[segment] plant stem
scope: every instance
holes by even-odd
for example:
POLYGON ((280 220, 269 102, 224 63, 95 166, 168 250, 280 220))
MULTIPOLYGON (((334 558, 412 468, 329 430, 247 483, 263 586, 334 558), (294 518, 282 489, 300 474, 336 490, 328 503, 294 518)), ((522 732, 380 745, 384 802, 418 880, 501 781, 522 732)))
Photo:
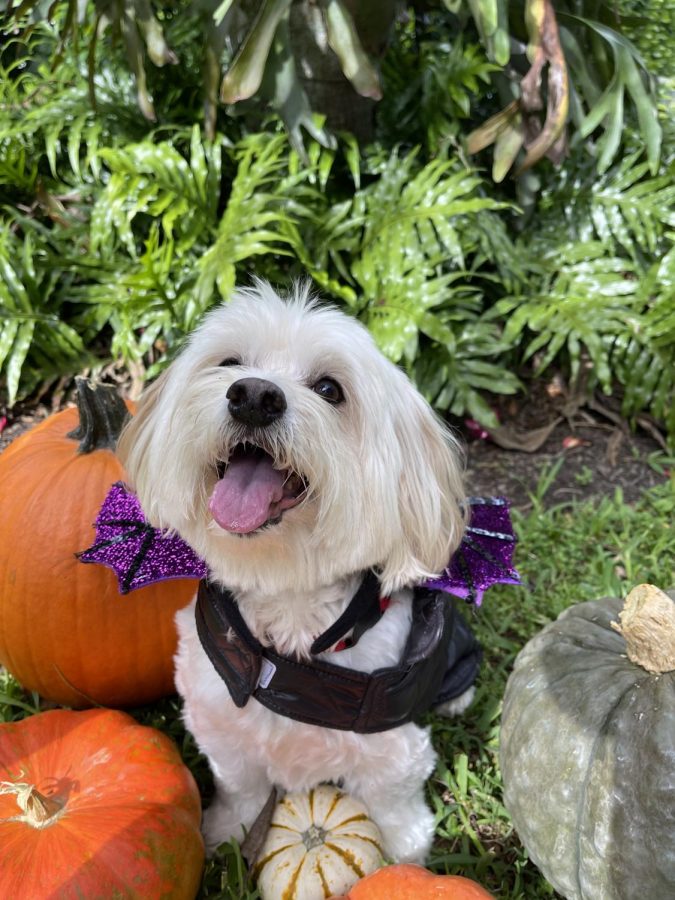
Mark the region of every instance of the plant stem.
POLYGON ((651 584, 643 584, 635 587, 628 595, 619 617, 622 625, 612 622, 612 628, 622 634, 626 641, 628 659, 655 675, 675 670, 675 602, 670 596, 651 584))
POLYGON ((25 815, 12 817, 9 821, 16 821, 20 820, 36 828, 41 828, 49 824, 52 819, 63 810, 64 803, 54 798, 41 794, 34 785, 22 783, 6 783, 0 783, 0 794, 15 794, 17 803, 25 815))

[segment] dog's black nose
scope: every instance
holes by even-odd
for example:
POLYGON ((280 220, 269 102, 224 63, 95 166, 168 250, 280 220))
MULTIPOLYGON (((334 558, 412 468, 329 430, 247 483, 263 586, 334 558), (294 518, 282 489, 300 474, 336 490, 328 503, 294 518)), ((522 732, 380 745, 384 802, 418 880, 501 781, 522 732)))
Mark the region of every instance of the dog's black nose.
POLYGON ((237 421, 250 426, 263 427, 267 426, 282 416, 287 407, 286 399, 282 390, 275 384, 267 380, 253 377, 248 377, 236 381, 229 388, 226 395, 229 402, 228 406, 231 414, 237 421))

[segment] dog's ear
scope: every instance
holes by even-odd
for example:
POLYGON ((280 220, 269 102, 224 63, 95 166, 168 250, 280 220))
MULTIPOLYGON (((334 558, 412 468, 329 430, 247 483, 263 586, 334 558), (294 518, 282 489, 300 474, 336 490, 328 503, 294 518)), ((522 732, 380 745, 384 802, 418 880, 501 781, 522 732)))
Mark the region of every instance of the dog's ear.
MULTIPOLYGON (((151 482, 147 476, 152 457, 151 447, 156 431, 154 420, 156 416, 160 399, 166 386, 169 370, 167 369, 150 385, 145 388, 138 402, 135 414, 129 418, 122 431, 116 447, 116 454, 125 469, 128 482, 137 491, 141 485, 151 482)), ((144 507, 147 516, 150 511, 144 507)))
POLYGON ((382 582, 391 588, 409 585, 441 572, 449 563, 451 556, 461 541, 465 526, 466 505, 463 481, 464 455, 459 444, 419 393, 409 386, 394 424, 401 452, 401 466, 398 496, 400 538, 382 568, 382 582))

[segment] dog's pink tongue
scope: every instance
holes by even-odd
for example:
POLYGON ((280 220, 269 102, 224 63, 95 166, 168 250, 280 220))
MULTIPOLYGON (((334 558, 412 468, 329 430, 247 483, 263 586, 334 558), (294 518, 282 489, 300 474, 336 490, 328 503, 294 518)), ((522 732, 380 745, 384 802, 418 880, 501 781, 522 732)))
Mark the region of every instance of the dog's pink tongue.
POLYGON ((260 458, 243 458, 231 460, 222 478, 216 484, 209 502, 209 509, 216 522, 226 531, 238 533, 248 533, 255 530, 265 523, 271 516, 271 506, 282 499, 285 473, 273 468, 272 461, 268 456, 260 458))

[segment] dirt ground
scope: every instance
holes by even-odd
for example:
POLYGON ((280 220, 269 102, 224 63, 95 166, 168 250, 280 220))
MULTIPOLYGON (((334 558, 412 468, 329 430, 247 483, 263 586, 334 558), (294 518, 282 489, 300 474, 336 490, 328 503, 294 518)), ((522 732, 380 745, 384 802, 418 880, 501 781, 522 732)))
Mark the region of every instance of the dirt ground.
MULTIPOLYGON (((596 396, 582 400, 571 395, 554 379, 547 383, 541 381, 530 387, 530 394, 494 401, 501 427, 491 436, 465 420, 451 423, 467 446, 467 488, 471 495, 504 495, 518 508, 526 510, 531 503, 531 496, 555 468, 555 474, 545 495, 546 505, 610 494, 620 487, 627 502, 634 501, 647 489, 669 478, 663 439, 655 423, 644 417, 633 430, 622 418, 619 399, 596 396)), ((13 439, 57 409, 70 402, 71 392, 65 390, 37 403, 18 405, 13 411, 0 410, 0 452, 13 439)))
POLYGON ((670 478, 670 463, 662 435, 654 422, 644 417, 632 429, 620 414, 620 403, 617 398, 593 397, 584 402, 562 397, 547 397, 544 385, 538 385, 529 396, 511 399, 499 409, 502 426, 494 436, 478 437, 468 432, 465 424, 461 429, 467 439, 467 483, 470 494, 503 494, 516 506, 525 511, 531 504, 531 496, 552 477, 543 499, 548 506, 612 494, 620 487, 627 502, 634 502, 647 489, 670 478), (495 441, 500 439, 505 443, 532 445, 541 442, 535 449, 528 451, 499 446, 495 441))

